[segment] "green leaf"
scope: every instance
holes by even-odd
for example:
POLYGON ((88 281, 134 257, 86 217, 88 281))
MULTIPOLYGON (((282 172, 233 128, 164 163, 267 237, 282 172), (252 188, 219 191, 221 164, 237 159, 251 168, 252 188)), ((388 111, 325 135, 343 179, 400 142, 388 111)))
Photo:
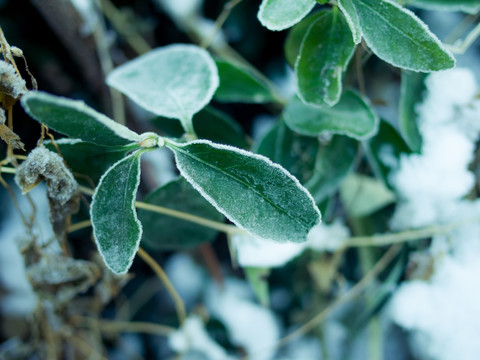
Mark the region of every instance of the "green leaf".
POLYGON ((269 299, 269 288, 268 277, 270 273, 270 269, 266 268, 262 268, 246 267, 244 269, 246 277, 248 281, 259 301, 262 306, 268 307, 270 302, 269 299))
POLYGON ((250 69, 236 62, 229 61, 222 59, 215 59, 220 79, 220 84, 214 96, 215 100, 222 102, 258 103, 274 102, 276 100, 269 85, 265 80, 261 78, 250 69))
POLYGON ((143 137, 102 114, 97 112, 88 106, 82 101, 78 101, 52 95, 43 92, 31 91, 24 95, 21 99, 21 103, 26 113, 39 122, 60 133, 70 137, 101 145, 113 146, 118 145, 124 145, 141 141, 143 137))
POLYGON ((330 143, 323 146, 318 155, 313 177, 304 185, 311 193, 317 203, 319 203, 335 192, 345 177, 351 172, 356 158, 358 146, 358 142, 348 137, 342 136, 334 136, 330 143))
MULTIPOLYGON (((210 106, 209 105, 193 116, 193 125, 195 132, 199 138, 210 140, 217 143, 226 144, 242 148, 249 148, 249 144, 246 139, 243 129, 230 115, 210 106)), ((178 121, 162 117, 157 117, 150 120, 159 130, 163 131, 166 135, 179 138, 184 134, 184 132, 178 121)))
POLYGON ((126 95, 139 105, 157 115, 179 119, 187 132, 191 131, 191 117, 210 102, 219 83, 217 69, 215 63, 207 51, 194 45, 175 44, 153 50, 117 68, 108 75, 107 80, 108 84, 126 95))
POLYGON ((117 274, 122 274, 127 272, 131 265, 138 249, 142 233, 142 227, 137 217, 135 206, 136 194, 140 179, 140 156, 143 151, 140 150, 115 163, 101 178, 93 196, 90 212, 94 236, 98 249, 108 268, 117 274))
POLYGON ((427 9, 437 10, 454 11, 460 11, 472 14, 475 14, 480 11, 480 0, 410 0, 407 4, 417 7, 427 9))
POLYGON ((383 182, 368 176, 356 174, 350 174, 342 183, 340 189, 340 193, 343 204, 350 216, 355 217, 361 217, 368 216, 386 206, 395 202, 396 200, 395 194, 385 186, 383 182))
POLYGON ((425 84, 426 74, 422 73, 417 73, 409 71, 402 71, 401 88, 401 92, 399 108, 399 126, 403 137, 410 148, 414 152, 420 152, 422 140, 419 131, 417 123, 418 117, 416 110, 417 105, 423 101, 426 88, 425 84))
MULTIPOLYGON (((143 226, 143 233, 142 242, 151 249, 155 250, 174 249, 180 249, 194 247, 205 242, 210 242, 214 240, 218 233, 216 230, 174 217, 160 214, 140 209, 138 212, 138 216, 143 226)), ((178 178, 155 190, 146 197, 144 202, 151 204, 160 206, 198 216, 207 219, 219 222, 224 220, 223 216, 182 178, 178 178)))
POLYGON ((257 16, 262 25, 271 30, 277 31, 286 29, 294 25, 304 18, 313 8, 316 4, 316 0, 297 0, 293 1, 289 0, 263 0, 260 6, 259 11, 257 16))
POLYGON ((355 45, 352 38, 352 34, 343 15, 336 8, 332 11, 325 11, 312 24, 307 31, 301 45, 300 52, 295 65, 295 70, 298 88, 298 94, 303 102, 317 105, 333 105, 337 103, 340 97, 342 90, 342 75, 348 64, 355 50, 355 45))
POLYGON ((181 174, 213 205, 232 222, 256 236, 281 242, 289 241, 298 242, 306 241, 307 235, 311 228, 320 221, 320 214, 310 194, 300 184, 297 179, 280 166, 271 162, 268 158, 229 146, 215 144, 205 140, 200 140, 184 144, 179 144, 169 141, 165 143, 175 154, 177 166, 181 174))
POLYGON ((404 140, 393 126, 386 121, 382 120, 380 123, 379 130, 377 135, 368 140, 365 144, 364 150, 376 177, 383 179, 384 183, 389 184, 389 175, 392 170, 395 170, 398 165, 398 159, 402 153, 407 154, 412 152, 404 140))
POLYGON ((339 102, 334 107, 318 107, 305 104, 299 99, 294 97, 284 110, 283 116, 287 125, 294 131, 307 136, 317 136, 324 133, 328 133, 343 134, 361 140, 367 139, 375 134, 378 129, 378 118, 366 102, 354 91, 348 90, 343 95, 339 102))
POLYGON ((256 153, 266 156, 275 163, 282 165, 288 171, 298 179, 302 184, 312 176, 319 145, 317 138, 303 136, 293 132, 285 125, 284 121, 278 121, 266 135, 261 140, 255 150, 256 153))
POLYGON ((358 15, 353 4, 352 0, 338 0, 338 5, 340 9, 344 15, 352 33, 353 39, 355 44, 360 44, 362 35, 358 15))
MULTIPOLYGON (((63 158, 76 177, 78 181, 85 185, 92 186, 92 183, 97 184, 100 178, 110 166, 126 156, 128 152, 138 149, 138 145, 120 146, 104 146, 72 139, 61 139, 54 141, 59 148, 63 158), (84 181, 88 178, 92 182, 84 181)), ((45 146, 52 151, 57 151, 51 142, 45 142, 45 146)))
POLYGON ((421 20, 412 12, 389 0, 350 0, 355 8, 364 39, 372 51, 381 59, 395 66, 409 70, 427 72, 448 69, 455 66, 455 59, 421 20))
POLYGON ((289 32, 285 42, 285 54, 287 61, 292 68, 295 66, 295 63, 299 54, 302 41, 307 31, 311 24, 321 16, 323 16, 323 12, 318 12, 310 15, 294 26, 289 32))

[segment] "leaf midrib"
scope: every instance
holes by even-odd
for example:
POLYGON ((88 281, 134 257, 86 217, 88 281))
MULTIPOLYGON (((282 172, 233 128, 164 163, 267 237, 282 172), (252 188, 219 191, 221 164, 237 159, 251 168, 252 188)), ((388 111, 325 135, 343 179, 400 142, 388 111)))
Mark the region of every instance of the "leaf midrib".
MULTIPOLYGON (((391 24, 384 16, 369 5, 364 2, 364 0, 356 0, 362 3, 365 7, 369 9, 380 18, 390 27, 395 30, 416 45, 421 48, 425 48, 425 46, 420 43, 419 43, 414 39, 397 27, 391 24)), ((359 17, 360 22, 362 22, 361 17, 359 17)), ((388 4, 394 7, 394 5, 387 3, 388 4)), ((397 10, 402 11, 401 9, 397 9, 397 10)), ((404 14, 408 16, 408 14, 404 13, 404 14)), ((365 36, 365 33, 362 34, 365 36)))
POLYGON ((291 219, 304 227, 308 228, 309 224, 307 224, 301 221, 296 217, 293 216, 282 208, 277 206, 269 199, 263 196, 255 189, 250 188, 249 185, 239 179, 217 167, 216 167, 200 158, 191 154, 179 147, 175 147, 178 151, 196 160, 206 166, 218 171, 219 172, 241 184, 249 189, 251 189, 255 194, 263 199, 267 202, 271 204, 275 209, 277 209, 291 219))

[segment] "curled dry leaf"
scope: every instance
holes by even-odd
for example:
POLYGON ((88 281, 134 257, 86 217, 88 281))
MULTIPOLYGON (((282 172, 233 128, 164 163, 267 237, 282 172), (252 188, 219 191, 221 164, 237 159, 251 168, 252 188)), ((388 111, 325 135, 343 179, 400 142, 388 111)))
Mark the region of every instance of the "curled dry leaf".
POLYGON ((20 137, 5 125, 6 118, 4 109, 0 108, 0 138, 4 141, 14 149, 21 149, 25 151, 24 145, 21 141, 20 137))
POLYGON ((27 91, 26 87, 26 83, 16 72, 12 65, 0 59, 0 101, 4 108, 8 108, 14 105, 20 96, 27 91))
POLYGON ((78 185, 71 172, 65 165, 62 158, 55 153, 50 151, 43 147, 39 147, 31 151, 27 159, 18 167, 15 180, 25 195, 43 180, 46 180, 47 190, 47 195, 50 207, 50 217, 55 232, 57 236, 62 237, 65 233, 69 221, 70 215, 78 211, 80 195, 78 185))

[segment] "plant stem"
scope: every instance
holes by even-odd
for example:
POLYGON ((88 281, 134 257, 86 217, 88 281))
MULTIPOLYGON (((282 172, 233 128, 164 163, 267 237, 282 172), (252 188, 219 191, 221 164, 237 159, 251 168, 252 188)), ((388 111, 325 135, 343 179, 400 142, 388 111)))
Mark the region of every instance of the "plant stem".
POLYGON ((235 226, 226 224, 220 222, 214 221, 194 215, 179 211, 159 206, 137 201, 135 204, 137 208, 162 214, 174 217, 191 222, 229 234, 243 232, 235 226))
POLYGON ((74 232, 91 226, 91 221, 89 220, 86 220, 73 224, 68 227, 68 233, 74 232))
POLYGON ((144 250, 140 246, 137 253, 146 263, 147 263, 156 274, 162 282, 174 302, 180 326, 182 325, 186 318, 186 312, 184 303, 166 274, 159 264, 144 250))
POLYGON ((176 330, 175 328, 164 325, 157 324, 145 322, 137 322, 115 321, 101 320, 89 317, 83 316, 75 316, 73 320, 78 321, 87 325, 91 327, 99 328, 102 332, 119 332, 142 333, 163 336, 167 336, 176 330))
POLYGON ((466 225, 475 223, 480 221, 480 218, 472 218, 444 225, 432 226, 414 230, 410 230, 394 233, 369 236, 365 236, 351 237, 344 245, 344 247, 357 247, 380 246, 390 245, 400 243, 417 240, 428 238, 437 235, 445 234, 453 230, 457 229, 466 225))
POLYGON ((16 169, 15 168, 7 167, 2 167, 0 168, 2 173, 16 174, 14 173, 16 173, 16 169))

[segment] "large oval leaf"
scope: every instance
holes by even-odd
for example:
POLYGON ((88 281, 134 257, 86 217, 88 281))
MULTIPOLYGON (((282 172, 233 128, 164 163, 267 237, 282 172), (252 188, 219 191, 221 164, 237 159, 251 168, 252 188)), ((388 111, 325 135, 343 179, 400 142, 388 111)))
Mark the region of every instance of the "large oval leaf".
POLYGON ((298 22, 308 14, 312 10, 316 3, 316 0, 263 0, 260 6, 258 14, 258 18, 262 25, 271 30, 283 30, 289 28, 298 22))
POLYGON ((276 100, 274 95, 270 86, 266 81, 251 70, 244 66, 238 63, 221 59, 215 59, 220 79, 220 84, 215 94, 215 100, 222 102, 260 103, 272 102, 276 100))
POLYGON ((374 135, 378 129, 378 118, 366 101, 353 91, 347 90, 343 95, 339 102, 333 107, 324 106, 320 107, 308 105, 304 103, 298 98, 293 98, 284 110, 283 116, 287 125, 293 130, 301 134, 309 136, 317 136, 323 133, 330 133, 343 134, 357 139, 364 140, 374 135))
POLYGON ((70 137, 101 145, 106 145, 110 146, 127 144, 141 141, 143 137, 91 108, 82 101, 78 101, 56 96, 42 92, 35 92, 31 91, 22 97, 21 103, 25 111, 33 118, 39 122, 60 133, 70 137))
POLYGON ((215 63, 207 51, 194 45, 177 44, 156 49, 129 62, 119 67, 107 76, 107 83, 123 93, 141 106, 157 115, 179 119, 186 131, 192 131, 191 122, 191 117, 209 103, 219 84, 217 69, 215 63))
MULTIPOLYGON (((138 216, 143 226, 143 230, 142 243, 154 250, 173 249, 179 249, 193 247, 205 242, 213 241, 219 231, 174 217, 163 215, 140 209, 138 212, 138 216)), ((225 219, 222 215, 182 178, 172 181, 150 193, 143 202, 160 206, 198 216, 215 221, 221 222, 225 219)))
POLYGON ((137 217, 135 206, 136 194, 140 179, 140 156, 143 151, 137 151, 114 164, 102 177, 94 193, 90 210, 94 236, 98 249, 108 268, 117 274, 122 274, 127 272, 131 265, 139 245, 142 233, 142 227, 137 217))
POLYGON ((455 66, 455 59, 421 20, 412 12, 389 0, 351 0, 355 8, 364 39, 373 52, 381 59, 395 66, 410 70, 427 72, 451 68, 455 66))
POLYGON ((300 97, 304 102, 322 106, 327 105, 331 106, 337 103, 340 97, 342 90, 342 75, 352 56, 355 49, 355 45, 352 38, 352 34, 342 13, 335 8, 333 11, 326 11, 314 21, 307 31, 301 45, 300 52, 295 65, 295 70, 298 87, 298 93, 300 97))
POLYGON ((174 151, 177 165, 182 175, 213 205, 230 220, 238 226, 257 236, 281 242, 289 241, 298 242, 306 241, 307 235, 311 228, 320 221, 320 214, 311 196, 306 189, 301 186, 297 179, 280 166, 273 163, 265 157, 232 147, 212 143, 208 141, 200 140, 184 144, 179 144, 167 141, 166 145, 174 151))
POLYGON ((408 5, 414 6, 427 9, 441 10, 456 11, 461 11, 472 14, 475 14, 480 11, 480 0, 411 0, 407 1, 408 5))

